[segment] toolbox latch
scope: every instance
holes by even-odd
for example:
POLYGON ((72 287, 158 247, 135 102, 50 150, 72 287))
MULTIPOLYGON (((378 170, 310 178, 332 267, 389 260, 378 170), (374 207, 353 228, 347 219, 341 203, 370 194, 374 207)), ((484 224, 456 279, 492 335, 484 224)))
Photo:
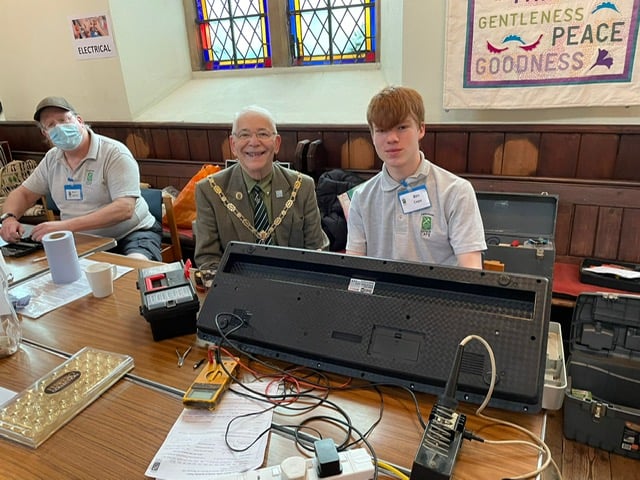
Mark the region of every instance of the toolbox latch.
POLYGON ((599 402, 593 402, 591 408, 591 414, 593 422, 599 422, 602 418, 606 416, 607 406, 606 404, 599 402))
POLYGON ((536 250, 536 258, 539 259, 543 259, 544 257, 544 249, 540 247, 537 247, 536 250))

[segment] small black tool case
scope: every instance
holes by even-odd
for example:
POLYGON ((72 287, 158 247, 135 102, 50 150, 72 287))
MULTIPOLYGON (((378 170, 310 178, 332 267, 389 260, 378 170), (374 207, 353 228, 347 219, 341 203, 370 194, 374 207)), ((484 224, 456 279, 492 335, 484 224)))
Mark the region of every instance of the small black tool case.
POLYGON ((583 293, 578 296, 571 325, 570 348, 571 354, 567 363, 568 386, 565 392, 564 411, 564 433, 567 438, 599 448, 640 460, 640 296, 605 293, 583 293))
POLYGON ((140 312, 150 324, 154 341, 156 341, 196 332, 196 321, 199 308, 199 300, 190 280, 186 277, 184 263, 180 261, 138 270, 137 286, 141 295, 141 301, 140 312))
POLYGON ((484 256, 484 260, 496 260, 503 263, 505 272, 529 274, 552 279, 555 256, 555 233, 558 199, 557 195, 518 193, 488 192, 477 192, 476 194, 485 232, 485 237, 488 248, 484 256))
POLYGON ((616 267, 629 270, 637 274, 640 273, 640 264, 628 263, 611 260, 587 258, 582 261, 580 268, 580 281, 584 283, 597 285, 615 289, 633 292, 640 292, 640 278, 626 278, 623 276, 612 274, 604 274, 592 272, 584 270, 591 267, 606 266, 616 267))

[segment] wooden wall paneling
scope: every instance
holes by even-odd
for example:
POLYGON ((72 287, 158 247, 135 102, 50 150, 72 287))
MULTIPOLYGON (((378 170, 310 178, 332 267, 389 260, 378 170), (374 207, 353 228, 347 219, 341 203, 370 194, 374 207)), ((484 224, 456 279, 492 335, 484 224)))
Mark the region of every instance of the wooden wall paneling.
POLYGON ((369 134, 356 132, 351 134, 349 137, 348 146, 348 156, 349 160, 348 164, 348 168, 359 170, 373 170, 376 166, 376 153, 371 138, 369 134))
POLYGON ((125 135, 124 140, 119 140, 125 144, 130 151, 131 151, 134 158, 138 157, 139 153, 137 149, 137 145, 135 139, 137 134, 140 129, 138 128, 120 128, 119 131, 120 135, 125 135))
POLYGON ((162 159, 171 159, 171 150, 169 138, 168 129, 159 127, 151 130, 151 134, 153 146, 157 158, 162 159))
POLYGON ((46 152, 50 147, 36 122, 26 122, 12 123, 0 121, 0 140, 7 140, 12 151, 20 150, 27 151, 39 151, 46 152))
POLYGON ((591 179, 609 179, 613 178, 619 142, 619 136, 614 134, 583 133, 581 137, 581 144, 576 174, 576 178, 591 179))
POLYGON ((186 131, 188 144, 189 156, 188 158, 193 161, 198 161, 204 163, 211 163, 209 142, 208 138, 207 131, 203 129, 188 129, 186 131))
MULTIPOLYGON (((91 125, 92 130, 97 133, 104 136, 111 138, 117 139, 116 137, 117 133, 117 129, 114 127, 95 125, 91 125)), ((126 140, 121 143, 125 143, 126 140)))
POLYGON ((502 161, 503 147, 505 137, 503 133, 497 132, 471 132, 469 135, 469 140, 467 170, 470 173, 485 174, 491 174, 493 170, 493 165, 496 160, 502 161))
POLYGON ((223 164, 225 160, 231 158, 231 154, 229 144, 229 140, 230 130, 211 129, 207 131, 210 163, 223 164), (226 144, 226 150, 224 149, 226 144))
POLYGON ((540 140, 539 155, 536 176, 548 177, 573 178, 577 167, 578 156, 580 147, 580 135, 576 133, 543 133, 540 140))
POLYGON ((425 134, 420 143, 420 149, 428 160, 433 161, 436 155, 436 133, 430 130, 427 125, 425 134))
POLYGON ((599 210, 596 234, 593 255, 598 258, 613 259, 618 258, 618 250, 620 239, 620 234, 622 221, 623 209, 612 207, 600 207, 599 210))
POLYGON ((431 160, 437 165, 454 173, 464 173, 467 169, 467 159, 469 134, 465 132, 438 132, 435 137, 435 154, 431 160))
MULTIPOLYGON (((128 137, 136 128, 133 123, 131 126, 123 125, 100 125, 99 123, 95 125, 95 131, 100 134, 115 140, 119 141, 127 146, 130 150, 135 147, 127 143, 128 137)), ((92 124, 88 124, 91 126, 92 124)))
POLYGON ((142 183, 146 183, 154 187, 157 185, 158 180, 156 176, 150 175, 144 175, 141 171, 140 178, 140 182, 142 183))
POLYGON ((154 146, 151 130, 147 128, 138 128, 131 134, 132 138, 127 140, 127 144, 133 143, 135 149, 131 149, 133 154, 136 159, 145 158, 157 158, 154 146))
POLYGON ((620 236, 619 254, 617 258, 621 260, 636 263, 640 263, 640 208, 625 208, 623 214, 620 236))
POLYGON ((277 159, 284 162, 290 162, 293 164, 295 163, 297 143, 298 143, 297 134, 295 131, 279 131, 282 140, 281 141, 279 152, 277 155, 277 159))
POLYGON ((556 255, 564 256, 569 255, 570 241, 572 226, 572 221, 573 209, 572 205, 559 199, 556 219, 555 238, 556 255))
POLYGON ((185 129, 176 129, 178 128, 168 130, 169 144, 171 152, 169 159, 190 160, 190 154, 187 133, 185 129))
POLYGON ((640 163, 639 159, 640 145, 640 134, 624 134, 620 136, 620 141, 613 174, 613 178, 617 180, 623 180, 640 181, 640 163))
POLYGON ((149 174, 163 176, 174 176, 190 178, 198 171, 201 169, 202 165, 200 162, 186 161, 178 161, 151 159, 143 159, 138 162, 142 171, 143 168, 146 174, 149 174))
POLYGON ((505 143, 503 155, 502 168, 500 172, 494 171, 493 173, 497 175, 535 176, 537 171, 539 155, 540 133, 507 133, 505 136, 505 143))
POLYGON ((134 124, 123 126, 116 130, 118 137, 114 137, 123 143, 132 151, 138 147, 135 143, 135 138, 138 134, 140 130, 140 127, 134 124))
POLYGON ((599 206, 575 205, 570 244, 570 255, 581 257, 593 257, 593 248, 595 240, 599 206))
POLYGON ((330 130, 323 132, 322 141, 327 156, 327 160, 326 169, 349 168, 349 158, 348 145, 349 137, 348 132, 344 131, 330 130))

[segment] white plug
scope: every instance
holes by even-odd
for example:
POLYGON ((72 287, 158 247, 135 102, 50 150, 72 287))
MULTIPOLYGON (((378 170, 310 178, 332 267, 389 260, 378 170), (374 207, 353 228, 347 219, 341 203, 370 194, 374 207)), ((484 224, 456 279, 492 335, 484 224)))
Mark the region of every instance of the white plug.
MULTIPOLYGON (((317 469, 317 463, 315 458, 305 458, 298 456, 293 456, 285 459, 281 464, 241 473, 217 476, 215 480, 318 480, 317 469)), ((339 452, 340 463, 342 468, 342 474, 326 478, 344 480, 373 480, 374 467, 370 456, 364 448, 350 450, 339 452)))

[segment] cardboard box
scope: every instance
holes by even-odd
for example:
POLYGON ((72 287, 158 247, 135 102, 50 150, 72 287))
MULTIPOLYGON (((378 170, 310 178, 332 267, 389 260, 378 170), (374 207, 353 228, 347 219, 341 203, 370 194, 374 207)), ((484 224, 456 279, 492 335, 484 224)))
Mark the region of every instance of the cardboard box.
POLYGON ((640 460, 640 296, 603 293, 586 293, 578 296, 571 327, 570 344, 571 354, 567 364, 568 384, 564 404, 564 433, 567 438, 599 448, 640 460))

